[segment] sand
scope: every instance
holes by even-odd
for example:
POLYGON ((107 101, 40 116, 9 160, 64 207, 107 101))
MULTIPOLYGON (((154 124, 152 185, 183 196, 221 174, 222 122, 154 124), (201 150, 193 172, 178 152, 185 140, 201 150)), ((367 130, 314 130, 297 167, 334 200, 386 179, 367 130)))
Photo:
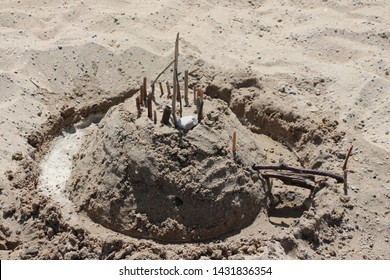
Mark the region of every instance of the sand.
MULTIPOLYGON (((390 89, 390 14, 388 1, 332 1, 295 0, 261 1, 171 1, 125 1, 5 1, 0 10, 0 109, 0 211, 0 259, 333 259, 389 259, 390 207, 389 147, 390 89), (169 206, 164 219, 170 219, 164 235, 157 232, 136 234, 137 223, 128 231, 113 219, 123 217, 107 210, 112 200, 108 197, 99 201, 103 206, 102 216, 85 202, 94 194, 111 194, 95 184, 100 179, 106 179, 105 189, 118 188, 109 178, 116 172, 109 163, 106 170, 91 158, 94 150, 99 161, 103 159, 98 135, 111 135, 122 128, 131 137, 133 128, 124 129, 131 121, 147 123, 146 111, 137 119, 134 100, 144 77, 150 82, 172 61, 176 32, 180 34, 179 72, 200 68, 190 76, 190 89, 195 85, 206 93, 204 121, 184 136, 197 135, 194 140, 217 145, 220 154, 206 154, 212 163, 208 172, 209 184, 191 184, 191 179, 203 182, 205 171, 200 161, 199 172, 180 177, 180 172, 172 174, 177 181, 204 190, 219 185, 223 194, 233 190, 240 194, 249 193, 260 200, 254 212, 240 206, 236 209, 250 214, 245 221, 232 215, 235 198, 227 196, 208 196, 211 213, 219 213, 217 224, 226 221, 228 226, 206 226, 212 234, 198 238, 190 231, 200 227, 192 208, 185 212, 192 221, 189 225, 179 219, 181 203, 187 200, 169 193, 174 204, 169 206), (341 173, 346 153, 353 144, 353 152, 348 164, 349 194, 344 194, 342 184, 317 175, 313 183, 321 189, 312 197, 309 190, 287 185, 274 178, 271 189, 251 168, 251 164, 277 164, 282 161, 292 165, 341 173), (238 160, 231 153, 232 130, 238 130, 238 160), (240 176, 218 172, 228 162, 236 166, 240 176), (75 178, 88 182, 90 189, 74 190, 75 178), (237 187, 234 183, 241 175, 245 183, 237 187), (92 180, 86 181, 87 170, 95 174, 92 180), (171 224, 178 224, 179 230, 168 232, 171 224), (214 210, 211 206, 229 198, 214 210), (83 161, 79 156, 89 150, 83 161), (87 118, 100 114, 90 122, 87 118)), ((122 164, 136 158, 128 167, 137 166, 146 155, 129 139, 129 150, 122 148, 122 164)), ((165 221, 141 207, 133 215, 146 215, 151 225, 160 225, 165 221)), ((150 122, 150 140, 164 127, 150 122)), ((159 79, 164 83, 173 79, 169 68, 159 79)), ((192 158, 191 149, 181 148, 185 161, 192 158)), ((157 115, 168 100, 164 97, 156 105, 157 115)), ((124 200, 119 201, 131 207, 142 205, 124 200)), ((183 159, 179 157, 171 162, 165 160, 172 167, 183 159)), ((172 140, 179 132, 170 126, 172 140)), ((114 149, 118 143, 114 139, 109 142, 114 149)), ((156 160, 162 154, 154 153, 156 160)))

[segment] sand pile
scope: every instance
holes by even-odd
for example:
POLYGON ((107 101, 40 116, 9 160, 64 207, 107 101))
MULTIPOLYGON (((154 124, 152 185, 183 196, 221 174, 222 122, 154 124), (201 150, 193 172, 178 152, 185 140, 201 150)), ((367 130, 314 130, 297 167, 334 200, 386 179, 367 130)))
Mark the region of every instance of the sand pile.
MULTIPOLYGON (((144 113, 139 119, 132 105, 136 102, 134 97, 123 104, 113 107, 99 124, 99 128, 87 138, 75 160, 70 186, 72 200, 82 209, 86 211, 92 220, 116 231, 132 236, 179 242, 210 239, 240 229, 253 221, 261 209, 265 207, 263 186, 249 166, 253 163, 254 155, 259 159, 263 157, 261 144, 251 139, 250 131, 244 128, 225 103, 218 100, 206 99, 204 120, 194 128, 188 131, 177 129, 170 125, 154 124, 144 113), (232 131, 239 131, 239 153, 232 155, 232 131)), ((190 107, 183 111, 190 113, 195 109, 190 107)))

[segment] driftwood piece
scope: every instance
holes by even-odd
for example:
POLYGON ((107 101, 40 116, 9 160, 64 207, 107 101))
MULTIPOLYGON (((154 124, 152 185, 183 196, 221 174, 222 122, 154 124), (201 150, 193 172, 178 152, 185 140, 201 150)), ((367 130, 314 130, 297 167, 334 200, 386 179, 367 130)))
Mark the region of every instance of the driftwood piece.
POLYGON ((312 192, 316 187, 316 185, 314 181, 314 176, 309 174, 297 174, 291 171, 286 170, 284 171, 265 171, 261 173, 262 177, 266 179, 271 178, 275 178, 281 180, 284 184, 296 186, 311 190, 312 192))
POLYGON ((331 172, 318 170, 306 169, 292 166, 288 165, 285 163, 281 163, 277 165, 258 165, 254 164, 252 167, 253 170, 287 170, 300 174, 309 174, 314 175, 325 176, 330 177, 334 179, 339 183, 343 183, 344 181, 344 177, 340 175, 331 172))

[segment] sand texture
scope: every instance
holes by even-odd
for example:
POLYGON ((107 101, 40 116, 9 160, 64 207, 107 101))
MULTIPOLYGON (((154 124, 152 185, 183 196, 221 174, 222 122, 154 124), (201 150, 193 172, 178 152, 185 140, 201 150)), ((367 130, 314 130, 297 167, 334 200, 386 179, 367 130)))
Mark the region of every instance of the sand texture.
POLYGON ((0 12, 0 259, 390 259, 390 160, 390 2, 383 0, 367 1, 343 0, 179 1, 175 0, 161 1, 15 1, 3 1, 0 12), (176 34, 179 33, 178 82, 184 116, 199 117, 193 88, 201 90, 199 100, 204 100, 202 120, 191 131, 175 128, 171 119, 167 126, 160 123, 165 105, 172 105, 173 65, 176 34), (254 171, 252 165, 276 165, 283 163, 296 167, 333 173, 342 176, 347 152, 353 146, 348 163, 348 193, 344 193, 343 184, 327 176, 294 174, 278 171, 254 171), (147 95, 152 93, 151 83, 159 76, 152 99, 140 102, 140 113, 136 105, 141 98, 140 87, 146 77, 147 95), (189 99, 184 101, 184 77, 188 69, 189 99))

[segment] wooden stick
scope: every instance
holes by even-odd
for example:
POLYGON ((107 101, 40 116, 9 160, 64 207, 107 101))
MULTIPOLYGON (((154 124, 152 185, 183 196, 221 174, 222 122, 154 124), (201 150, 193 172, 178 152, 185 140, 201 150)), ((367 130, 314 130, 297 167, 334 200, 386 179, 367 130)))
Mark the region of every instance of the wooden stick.
POLYGON ((140 97, 139 95, 140 101, 140 105, 141 107, 143 102, 142 101, 144 100, 143 95, 144 94, 143 85, 141 85, 140 88, 140 97))
POLYGON ((195 84, 193 87, 193 94, 194 102, 193 100, 195 107, 197 103, 197 88, 195 84))
POLYGON ((39 89, 41 88, 36 82, 35 83, 31 77, 30 79, 29 79, 31 83, 39 89))
POLYGON ((138 112, 138 118, 140 117, 142 113, 141 106, 140 97, 137 97, 136 100, 137 114, 138 112))
POLYGON ((237 139, 236 134, 237 134, 235 130, 233 133, 232 142, 232 149, 233 155, 236 155, 236 143, 237 139))
POLYGON ((171 107, 167 105, 166 106, 164 109, 163 114, 161 121, 161 123, 165 124, 166 125, 170 124, 169 123, 169 121, 171 113, 171 107))
POLYGON ((197 100, 197 109, 198 123, 200 123, 202 121, 203 117, 203 104, 204 104, 200 97, 198 95, 197 100))
POLYGON ((199 70, 201 68, 197 67, 199 68, 196 68, 190 71, 188 74, 191 75, 199 70))
POLYGON ((178 65, 179 45, 179 33, 177 33, 175 45, 174 60, 173 82, 173 88, 172 107, 172 115, 175 128, 177 125, 176 111, 177 87, 177 73, 178 65))
POLYGON ((164 95, 164 93, 163 86, 161 82, 159 82, 160 90, 161 93, 160 98, 164 95))
POLYGON ((203 103, 204 99, 204 95, 203 91, 199 89, 197 95, 198 93, 198 95, 203 103))
MULTIPOLYGON (((172 61, 163 69, 165 70, 163 70, 159 73, 155 79, 151 84, 152 91, 153 95, 154 93, 155 84, 163 73, 175 62, 173 61, 172 61)), ((162 86, 160 81, 160 89, 162 89, 162 86)), ((162 94, 161 96, 163 95, 163 91, 162 90, 162 94)))
POLYGON ((143 97, 144 97, 143 101, 145 102, 147 99, 147 79, 145 76, 143 79, 143 87, 144 93, 143 97))
POLYGON ((171 92, 169 83, 167 80, 166 84, 167 90, 167 94, 168 92, 167 98, 170 98, 171 96, 171 92))
POLYGON ((154 117, 154 124, 157 124, 157 113, 155 109, 154 111, 154 115, 153 113, 154 117))
POLYGON ((184 85, 184 94, 185 106, 187 107, 189 106, 188 91, 188 70, 185 70, 184 85))
POLYGON ((291 166, 286 164, 287 163, 281 163, 277 165, 258 165, 254 164, 252 167, 253 170, 288 170, 292 171, 296 173, 305 174, 310 174, 314 175, 327 176, 336 179, 338 183, 342 183, 345 181, 344 180, 343 176, 326 171, 307 169, 296 167, 291 166))
POLYGON ((152 111, 153 113, 152 106, 152 97, 150 93, 147 98, 148 114, 148 118, 152 118, 153 116, 152 111))
POLYGON ((182 102, 182 98, 180 90, 180 86, 178 76, 176 76, 177 80, 177 100, 179 103, 179 113, 181 119, 182 116, 183 107, 182 102))
POLYGON ((352 152, 353 148, 353 146, 351 146, 347 153, 344 163, 343 168, 344 182, 344 194, 347 195, 348 195, 348 189, 347 176, 348 172, 347 167, 348 160, 352 152))
POLYGON ((312 190, 316 189, 316 185, 314 181, 315 177, 309 174, 297 174, 293 172, 289 171, 266 171, 260 175, 265 179, 274 178, 281 180, 284 184, 297 186, 308 189, 314 191, 312 190))

